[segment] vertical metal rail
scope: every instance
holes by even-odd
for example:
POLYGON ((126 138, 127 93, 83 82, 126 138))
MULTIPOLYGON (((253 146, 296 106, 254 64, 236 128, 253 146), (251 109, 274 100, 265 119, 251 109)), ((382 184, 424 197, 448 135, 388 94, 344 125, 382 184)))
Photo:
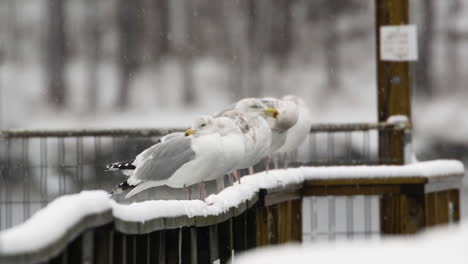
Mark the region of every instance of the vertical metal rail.
POLYGON ((79 191, 83 190, 84 188, 83 175, 83 138, 81 137, 76 137, 76 147, 75 145, 76 151, 76 179, 79 191))
POLYGON ((48 168, 47 142, 47 138, 41 136, 40 141, 40 164, 41 162, 40 169, 40 178, 41 186, 40 190, 41 200, 41 205, 44 206, 47 204, 48 194, 48 176, 47 178, 48 168))
MULTIPOLYGON (((12 222, 13 214, 11 188, 6 187, 5 190, 6 199, 5 200, 6 224, 7 228, 12 226, 12 222)), ((11 152, 11 139, 7 137, 6 144, 6 154, 7 152, 6 161, 6 171, 5 175, 6 181, 5 180, 6 186, 7 186, 11 176, 12 167, 11 158, 12 153, 11 152)))
POLYGON ((57 158, 59 182, 59 196, 65 194, 66 190, 65 173, 64 174, 65 163, 64 165, 65 157, 65 148, 64 139, 63 137, 59 137, 58 139, 57 137, 57 151, 58 155, 57 158))
POLYGON ((28 165, 29 161, 29 154, 28 156, 29 147, 28 149, 29 138, 24 138, 22 139, 21 140, 21 153, 22 158, 21 163, 21 168, 23 176, 22 182, 23 188, 23 198, 22 202, 23 210, 23 219, 27 219, 29 217, 30 211, 30 203, 31 201, 30 196, 31 188, 30 182, 31 180, 29 176, 29 169, 28 165))
POLYGON ((94 148, 95 156, 94 169, 95 177, 97 180, 97 184, 96 188, 98 189, 102 187, 102 180, 100 176, 99 178, 100 171, 100 167, 97 165, 102 161, 101 152, 101 137, 97 136, 99 137, 94 137, 94 148))

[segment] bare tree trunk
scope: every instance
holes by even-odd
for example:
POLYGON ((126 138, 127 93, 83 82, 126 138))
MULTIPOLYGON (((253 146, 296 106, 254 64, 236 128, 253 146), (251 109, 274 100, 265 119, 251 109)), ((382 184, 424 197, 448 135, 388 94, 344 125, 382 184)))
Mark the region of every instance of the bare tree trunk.
POLYGON ((98 88, 99 86, 99 77, 98 70, 99 72, 100 50, 100 36, 101 34, 99 18, 99 1, 91 0, 87 0, 86 3, 87 8, 86 12, 86 29, 88 41, 87 54, 87 99, 88 103, 86 111, 90 113, 94 113, 97 111, 99 100, 98 88))
POLYGON ((433 94, 432 79, 432 55, 433 51, 432 49, 432 45, 434 34, 434 2, 431 0, 426 0, 421 3, 421 12, 422 18, 419 37, 419 48, 420 46, 419 54, 420 54, 418 63, 416 65, 416 71, 415 82, 416 80, 415 90, 420 94, 425 96, 429 96, 433 94))
POLYGON ((143 18, 145 36, 144 51, 146 59, 157 64, 169 51, 168 35, 169 31, 169 13, 167 0, 144 0, 144 20, 143 18))
POLYGON ((128 108, 130 92, 129 94, 131 76, 136 70, 138 64, 137 45, 138 44, 137 33, 139 29, 139 19, 138 15, 140 4, 140 0, 127 1, 129 0, 119 0, 117 4, 118 12, 119 40, 119 79, 120 77, 118 99, 116 108, 121 109, 128 108))
POLYGON ((195 101, 195 88, 193 72, 193 60, 192 47, 190 46, 189 17, 191 13, 191 2, 183 0, 171 0, 170 2, 172 30, 172 47, 176 54, 177 54, 182 74, 182 102, 186 105, 192 105, 195 101))
POLYGON ((446 22, 446 30, 447 34, 445 40, 446 60, 445 64, 446 68, 444 79, 449 80, 448 86, 452 89, 453 92, 456 92, 461 89, 465 89, 463 85, 461 85, 460 62, 460 34, 459 29, 457 26, 457 20, 459 19, 462 8, 462 4, 460 0, 454 0, 450 2, 448 18, 446 22))
POLYGON ((229 81, 229 87, 231 98, 233 101, 247 96, 250 85, 251 73, 251 61, 249 41, 249 29, 248 18, 245 6, 241 6, 239 2, 231 1, 222 1, 222 11, 225 18, 224 22, 227 34, 227 42, 229 46, 230 56, 231 61, 230 66, 231 71, 229 81))
POLYGON ((272 30, 272 36, 274 36, 274 41, 270 41, 270 48, 272 56, 275 58, 281 68, 286 64, 289 55, 291 50, 291 42, 293 36, 291 22, 292 24, 291 13, 291 9, 294 1, 290 0, 272 0, 273 7, 273 11, 272 30))
POLYGON ((325 67, 327 78, 327 87, 328 91, 338 91, 341 87, 340 79, 341 77, 341 69, 339 49, 339 35, 337 29, 336 20, 337 16, 333 16, 336 2, 332 1, 327 1, 324 3, 325 7, 323 13, 322 22, 324 26, 324 34, 323 43, 325 59, 325 67))
POLYGON ((253 0, 253 17, 254 21, 253 26, 253 34, 251 46, 252 54, 251 53, 252 63, 251 71, 253 71, 250 86, 250 96, 258 97, 265 93, 261 76, 262 72, 261 70, 265 57, 268 53, 268 50, 272 41, 273 8, 270 0, 253 0))
POLYGON ((65 62, 66 54, 65 45, 66 39, 64 28, 65 19, 64 16, 64 6, 66 2, 65 0, 48 0, 47 4, 48 20, 48 33, 46 49, 46 76, 48 91, 48 100, 53 106, 59 109, 65 108, 66 104, 65 70, 65 62))

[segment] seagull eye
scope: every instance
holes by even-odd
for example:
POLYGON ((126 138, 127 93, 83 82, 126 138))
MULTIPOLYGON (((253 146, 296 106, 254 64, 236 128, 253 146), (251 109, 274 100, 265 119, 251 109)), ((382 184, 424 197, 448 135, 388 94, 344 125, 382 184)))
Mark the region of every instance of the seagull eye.
POLYGON ((205 127, 206 125, 204 122, 202 125, 201 123, 201 127, 205 127))

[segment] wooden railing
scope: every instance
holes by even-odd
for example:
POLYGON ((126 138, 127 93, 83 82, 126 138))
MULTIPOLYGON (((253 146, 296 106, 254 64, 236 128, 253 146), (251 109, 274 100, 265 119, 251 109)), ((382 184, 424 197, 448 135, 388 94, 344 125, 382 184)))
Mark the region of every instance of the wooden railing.
MULTIPOLYGON (((233 255, 248 249, 262 246, 302 240, 302 199, 309 196, 377 195, 381 197, 380 208, 381 216, 380 221, 382 234, 404 234, 413 233, 430 226, 460 221, 459 190, 464 172, 463 165, 456 161, 435 161, 402 166, 301 167, 260 173, 242 178, 242 183, 229 187, 210 200, 212 204, 206 204, 200 201, 185 201, 180 207, 189 208, 195 205, 200 206, 201 210, 176 216, 167 216, 163 214, 153 218, 125 217, 125 209, 129 213, 134 212, 135 206, 146 206, 142 203, 123 205, 119 210, 116 203, 109 200, 109 211, 105 207, 101 212, 84 216, 54 241, 46 246, 27 251, 18 250, 14 253, 5 251, 5 247, 0 244, 0 263, 170 263, 226 263, 233 255), (236 194, 243 194, 244 199, 227 206, 227 201, 232 202, 236 194)), ((157 210, 159 205, 149 205, 144 211, 157 210)), ((0 243, 9 243, 4 234, 0 238, 0 243)), ((50 221, 61 222, 60 218, 52 217, 50 221)), ((16 233, 24 235, 20 225, 16 233)))

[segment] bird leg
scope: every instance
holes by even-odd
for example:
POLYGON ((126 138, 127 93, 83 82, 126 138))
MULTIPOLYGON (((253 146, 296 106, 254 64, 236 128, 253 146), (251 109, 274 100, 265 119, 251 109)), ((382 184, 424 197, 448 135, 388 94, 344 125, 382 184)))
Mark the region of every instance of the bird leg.
POLYGON ((218 192, 219 192, 224 189, 224 174, 223 176, 216 179, 216 183, 218 192))
POLYGON ((191 200, 191 195, 192 193, 191 186, 189 186, 187 187, 184 183, 184 192, 185 200, 191 200))
POLYGON ((283 153, 283 166, 285 169, 288 168, 289 164, 289 156, 287 152, 283 153))
POLYGON ((269 154, 265 159, 265 170, 267 174, 269 171, 270 162, 271 158, 269 154))
POLYGON ((206 193, 205 184, 202 182, 201 181, 198 185, 199 187, 200 199, 205 200, 206 198, 206 193))
POLYGON ((273 155, 273 160, 274 168, 277 169, 279 168, 279 163, 278 165, 279 161, 279 158, 281 158, 277 155, 275 155, 274 157, 273 155))
POLYGON ((240 178, 240 176, 238 170, 234 170, 232 173, 234 177, 239 184, 241 183, 240 178))
POLYGON ((228 179, 231 187, 234 183, 233 176, 232 174, 228 174, 228 179))

